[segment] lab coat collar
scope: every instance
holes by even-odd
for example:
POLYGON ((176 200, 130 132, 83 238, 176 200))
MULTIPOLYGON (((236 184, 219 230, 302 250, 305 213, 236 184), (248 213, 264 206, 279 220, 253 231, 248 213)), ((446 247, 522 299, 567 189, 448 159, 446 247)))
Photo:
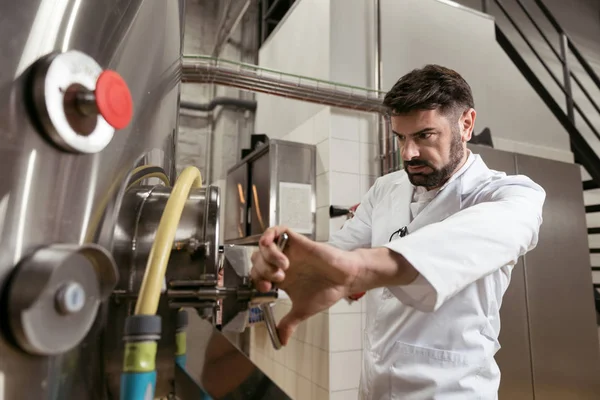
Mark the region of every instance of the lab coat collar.
MULTIPOLYGON (((413 232, 429 224, 441 221, 458 212, 462 207, 462 200, 463 196, 471 192, 490 175, 490 171, 479 155, 470 153, 464 167, 455 174, 451 178, 445 185, 441 187, 435 198, 417 216, 407 227, 409 233, 413 232)), ((411 190, 408 199, 412 199, 414 188, 411 184, 411 190)))

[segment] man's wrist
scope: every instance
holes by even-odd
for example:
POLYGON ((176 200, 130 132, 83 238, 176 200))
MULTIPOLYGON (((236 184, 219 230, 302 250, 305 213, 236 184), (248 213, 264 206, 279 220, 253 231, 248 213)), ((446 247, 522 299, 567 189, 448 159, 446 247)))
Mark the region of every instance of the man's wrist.
POLYGON ((357 269, 355 276, 349 288, 349 294, 364 292, 376 288, 388 286, 406 285, 411 283, 418 277, 418 273, 408 261, 401 255, 385 247, 368 249, 357 249, 353 251, 356 255, 357 269))
POLYGON ((353 251, 356 255, 358 264, 356 276, 350 288, 351 294, 363 292, 379 287, 381 280, 380 274, 378 270, 381 266, 381 259, 386 257, 389 249, 381 247, 381 248, 362 249, 357 249, 353 251))

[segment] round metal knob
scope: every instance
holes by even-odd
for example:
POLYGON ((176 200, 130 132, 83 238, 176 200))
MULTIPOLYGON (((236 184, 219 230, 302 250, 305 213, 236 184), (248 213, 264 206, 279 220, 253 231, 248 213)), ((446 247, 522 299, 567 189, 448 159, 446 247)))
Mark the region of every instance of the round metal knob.
POLYGON ((85 304, 85 299, 86 293, 82 286, 76 282, 69 282, 62 287, 58 292, 56 298, 56 305, 59 311, 63 314, 74 314, 82 310, 85 304))

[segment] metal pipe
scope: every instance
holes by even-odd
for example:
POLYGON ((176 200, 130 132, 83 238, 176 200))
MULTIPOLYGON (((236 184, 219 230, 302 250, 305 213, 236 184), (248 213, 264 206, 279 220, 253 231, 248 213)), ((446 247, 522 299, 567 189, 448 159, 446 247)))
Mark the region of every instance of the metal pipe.
POLYGON ((482 12, 487 14, 489 10, 489 0, 482 0, 482 6, 481 4, 482 10, 482 12))
POLYGON ((387 171, 388 173, 396 171, 396 165, 394 143, 393 135, 391 134, 391 130, 390 121, 386 119, 385 124, 385 133, 387 145, 388 165, 387 164, 388 169, 387 171))
POLYGON ((395 171, 399 170, 400 166, 400 157, 398 145, 398 141, 397 140, 396 141, 394 136, 391 132, 391 127, 388 123, 386 131, 386 133, 387 131, 390 138, 393 158, 393 171, 395 171))
MULTIPOLYGON (((374 58, 374 85, 376 90, 381 90, 381 78, 382 74, 381 67, 381 9, 380 0, 374 0, 374 25, 375 35, 374 58)), ((387 137, 386 139, 387 131, 384 125, 386 122, 385 117, 382 115, 378 117, 377 129, 377 133, 379 144, 380 163, 379 167, 381 177, 386 173, 388 169, 387 154, 387 137)))
POLYGON ((209 122, 208 124, 209 130, 207 133, 206 142, 205 165, 205 170, 204 185, 210 185, 213 181, 212 176, 213 154, 213 136, 215 128, 215 122, 214 115, 211 113, 209 116, 209 122))
POLYGON ((567 57, 568 39, 565 33, 560 33, 560 49, 563 62, 563 75, 565 91, 566 98, 566 102, 567 114, 569 118, 573 124, 575 123, 574 114, 574 108, 570 76, 570 71, 567 57))
MULTIPOLYGON (((233 9, 232 5, 235 0, 230 0, 226 6, 223 18, 220 22, 217 33, 215 45, 212 52, 213 57, 218 57, 230 37, 242 20, 251 4, 252 0, 246 0, 233 22, 232 26, 227 26, 233 9)), ((214 137, 216 126, 216 121, 213 115, 210 122, 210 130, 207 132, 205 164, 206 185, 214 182, 214 174, 213 170, 214 160, 214 137)), ((241 102, 235 102, 235 106, 249 110, 256 111, 256 102, 253 103, 253 108, 248 101, 239 99, 241 102), (245 102, 248 106, 242 106, 245 102)), ((217 94, 216 86, 213 85, 212 96, 214 101, 218 99, 216 96, 217 94)))
MULTIPOLYGON (((213 50, 212 55, 217 58, 221 52, 223 47, 237 27, 242 20, 246 12, 251 4, 252 0, 246 0, 240 11, 236 17, 230 28, 224 29, 221 26, 221 30, 218 32, 217 41, 213 50), (226 32, 221 38, 221 32, 225 31, 226 32)), ((231 12, 230 8, 227 13, 231 12)))
MULTIPOLYGON (((373 90, 298 76, 261 68, 254 65, 232 62, 209 57, 184 57, 182 61, 181 78, 183 82, 206 83, 234 87, 253 92, 260 92, 292 99, 347 109, 384 114, 385 110, 382 104, 380 91, 373 90), (232 65, 236 68, 222 67, 220 63, 232 65), (313 82, 312 85, 301 81, 313 82), (272 77, 274 73, 278 78, 272 77)), ((206 184, 211 184, 214 180, 212 168, 214 156, 214 143, 213 136, 215 128, 215 122, 211 115, 211 130, 208 134, 206 147, 208 151, 205 167, 206 184)))
MULTIPOLYGON (((343 85, 338 85, 346 90, 324 88, 324 87, 314 86, 299 82, 294 82, 263 76, 255 72, 241 71, 214 65, 205 61, 184 58, 182 68, 182 82, 209 83, 236 87, 240 89, 269 94, 336 107, 352 109, 360 111, 384 113, 384 109, 378 96, 371 97, 352 93, 353 90, 362 90, 359 88, 353 88, 343 85)), ((328 82, 321 82, 325 84, 336 85, 328 82)))
POLYGON ((260 10, 261 36, 260 44, 262 45, 266 39, 266 32, 267 28, 266 19, 267 1, 265 0, 260 0, 261 2, 260 10))
POLYGON ((284 85, 274 86, 271 84, 259 81, 241 81, 235 78, 225 77, 224 79, 220 79, 216 82, 223 85, 237 87, 241 89, 250 90, 289 98, 297 100, 302 100, 320 104, 371 112, 379 111, 380 105, 378 104, 374 106, 365 101, 358 101, 348 98, 338 97, 335 93, 327 91, 323 89, 318 89, 314 91, 307 89, 294 86, 288 87, 284 85))
POLYGON ((223 15, 218 24, 215 45, 211 54, 215 57, 219 55, 220 51, 219 46, 219 38, 224 30, 224 27, 226 23, 232 8, 232 4, 234 3, 234 0, 228 0, 227 4, 224 7, 223 15))
POLYGON ((254 100, 248 100, 236 98, 222 97, 216 97, 208 103, 198 103, 183 101, 180 104, 180 108, 185 109, 208 112, 212 111, 218 106, 233 107, 254 112, 256 109, 258 103, 254 100))

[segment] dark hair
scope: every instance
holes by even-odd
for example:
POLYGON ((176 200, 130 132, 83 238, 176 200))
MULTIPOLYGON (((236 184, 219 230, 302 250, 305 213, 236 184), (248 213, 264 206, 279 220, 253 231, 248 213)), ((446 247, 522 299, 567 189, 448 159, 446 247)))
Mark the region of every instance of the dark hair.
POLYGON ((416 69, 401 77, 386 95, 383 102, 390 114, 405 114, 417 110, 431 110, 438 109, 445 114, 452 113, 474 107, 473 95, 470 86, 456 71, 437 65, 430 64, 420 69, 416 69))

